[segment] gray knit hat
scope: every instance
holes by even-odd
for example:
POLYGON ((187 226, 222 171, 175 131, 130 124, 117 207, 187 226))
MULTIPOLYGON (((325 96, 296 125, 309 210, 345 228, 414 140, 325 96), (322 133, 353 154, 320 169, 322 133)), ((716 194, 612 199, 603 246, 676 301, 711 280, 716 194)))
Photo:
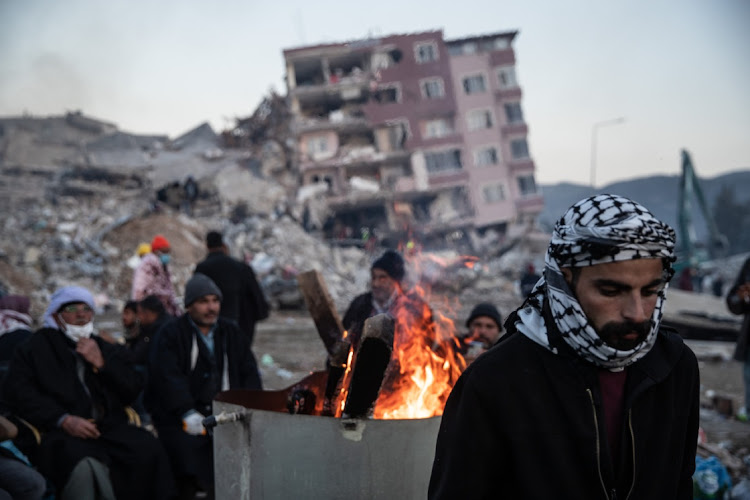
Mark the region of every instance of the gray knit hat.
POLYGON ((220 301, 223 299, 222 293, 218 286, 207 276, 201 273, 195 273, 189 280, 185 286, 184 305, 186 307, 190 306, 195 300, 207 295, 217 295, 220 301))

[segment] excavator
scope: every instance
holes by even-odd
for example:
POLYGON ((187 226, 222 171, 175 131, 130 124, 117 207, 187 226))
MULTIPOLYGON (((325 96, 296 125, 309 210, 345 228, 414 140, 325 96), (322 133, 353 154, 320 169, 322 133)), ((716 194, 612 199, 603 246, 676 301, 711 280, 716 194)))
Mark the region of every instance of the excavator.
POLYGON ((674 266, 677 273, 686 267, 698 268, 704 262, 725 256, 729 246, 727 237, 720 233, 705 199, 689 153, 684 148, 681 152, 682 166, 682 172, 679 191, 678 210, 678 230, 677 261, 674 266), (697 204, 708 230, 708 241, 702 241, 698 239, 692 217, 694 212, 693 207, 694 200, 697 204))

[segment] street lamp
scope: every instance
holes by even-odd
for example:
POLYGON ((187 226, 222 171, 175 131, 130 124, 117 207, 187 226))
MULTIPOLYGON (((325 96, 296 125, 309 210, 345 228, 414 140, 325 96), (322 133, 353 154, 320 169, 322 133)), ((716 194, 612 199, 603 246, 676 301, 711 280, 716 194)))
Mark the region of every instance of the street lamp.
POLYGON ((592 188, 595 188, 596 159, 597 133, 599 128, 606 126, 620 124, 625 121, 625 117, 618 117, 618 118, 597 122, 593 124, 592 129, 591 152, 591 159, 590 182, 592 188))

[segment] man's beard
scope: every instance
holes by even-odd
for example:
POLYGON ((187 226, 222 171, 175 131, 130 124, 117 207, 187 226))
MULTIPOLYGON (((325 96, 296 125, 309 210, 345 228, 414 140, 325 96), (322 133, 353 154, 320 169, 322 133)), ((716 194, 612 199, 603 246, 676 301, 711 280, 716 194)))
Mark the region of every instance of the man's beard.
POLYGON ((651 328, 651 321, 648 320, 641 323, 637 323, 629 321, 623 322, 611 322, 606 324, 597 330, 599 336, 607 345, 618 350, 625 351, 631 350, 646 339, 651 328), (637 334, 635 338, 629 339, 624 338, 624 336, 633 333, 637 334))

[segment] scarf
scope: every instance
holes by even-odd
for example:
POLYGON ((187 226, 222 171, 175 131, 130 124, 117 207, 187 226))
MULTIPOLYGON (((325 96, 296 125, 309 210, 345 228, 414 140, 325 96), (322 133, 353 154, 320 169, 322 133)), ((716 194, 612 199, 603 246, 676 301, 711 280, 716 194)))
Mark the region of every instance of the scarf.
POLYGON ((32 319, 29 315, 10 309, 2 309, 0 312, 0 336, 16 330, 31 330, 32 319))
POLYGON ((524 335, 553 352, 558 351, 551 345, 541 307, 546 299, 549 304, 555 324, 567 345, 580 357, 599 367, 615 371, 621 370, 645 356, 654 345, 662 316, 668 282, 674 273, 670 264, 674 261, 675 234, 672 228, 655 218, 646 208, 628 198, 607 194, 601 194, 580 201, 571 207, 556 224, 545 258, 544 275, 535 286, 526 302, 517 312, 516 328, 524 335), (598 264, 646 258, 659 258, 663 261, 665 286, 658 293, 655 308, 650 320, 650 329, 645 339, 631 350, 618 350, 604 343, 587 317, 560 270, 564 267, 585 267, 598 264))

